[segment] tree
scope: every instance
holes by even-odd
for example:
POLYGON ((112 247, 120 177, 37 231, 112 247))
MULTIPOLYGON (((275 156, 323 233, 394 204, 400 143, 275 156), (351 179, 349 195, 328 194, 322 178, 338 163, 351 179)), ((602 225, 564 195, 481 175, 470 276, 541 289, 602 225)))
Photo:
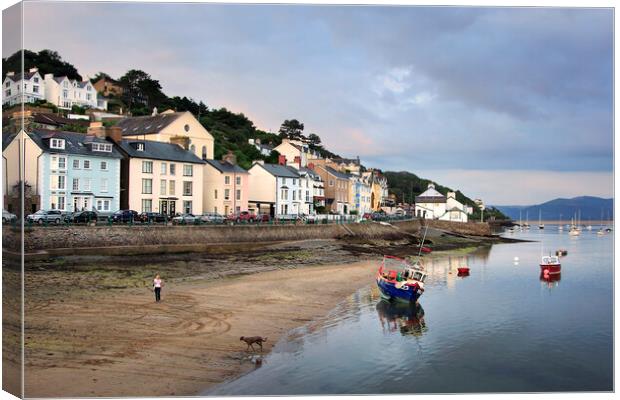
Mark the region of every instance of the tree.
POLYGON ((308 135, 308 138, 310 147, 315 148, 320 146, 321 144, 321 140, 319 136, 313 133, 312 133, 308 135))
MULTIPOLYGON (((77 69, 71 64, 62 60, 61 56, 56 51, 45 49, 37 53, 24 48, 23 53, 24 62, 23 63, 23 70, 27 72, 30 68, 37 67, 41 75, 51 73, 58 77, 62 76, 66 76, 71 79, 82 81, 82 76, 78 74, 77 69)), ((2 69, 4 74, 10 71, 17 73, 22 71, 22 52, 18 51, 10 56, 2 59, 2 69)))
MULTIPOLYGON (((162 91, 161 85, 146 72, 132 69, 122 76, 119 80, 124 89, 123 96, 123 100, 128 106, 132 113, 135 115, 137 110, 143 108, 150 109, 164 105, 170 101, 162 91)), ((139 110, 141 114, 144 110, 139 110)))
POLYGON ((301 138, 304 128, 304 124, 295 119, 290 120, 285 120, 280 127, 279 132, 279 136, 282 138, 297 139, 301 138))

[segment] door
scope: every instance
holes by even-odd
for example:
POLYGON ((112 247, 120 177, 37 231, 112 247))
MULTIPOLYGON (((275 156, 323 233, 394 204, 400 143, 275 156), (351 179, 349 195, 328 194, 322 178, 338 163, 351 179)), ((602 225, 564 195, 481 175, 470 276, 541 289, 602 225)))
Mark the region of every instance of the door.
POLYGON ((175 215, 176 213, 176 201, 170 201, 169 204, 169 209, 170 215, 175 215))
POLYGON ((168 202, 165 200, 160 200, 160 213, 165 214, 163 215, 167 214, 168 210, 168 202))

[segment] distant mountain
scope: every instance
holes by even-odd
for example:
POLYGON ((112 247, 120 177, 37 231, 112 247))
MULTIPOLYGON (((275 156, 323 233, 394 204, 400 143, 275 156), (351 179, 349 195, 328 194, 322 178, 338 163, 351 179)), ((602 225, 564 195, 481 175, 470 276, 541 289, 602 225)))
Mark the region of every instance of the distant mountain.
POLYGON ((609 219, 613 219, 613 198, 608 199, 590 196, 582 196, 569 199, 559 198, 538 205, 522 206, 494 206, 513 220, 518 221, 520 217, 520 211, 522 220, 528 218, 530 223, 538 221, 540 211, 543 220, 559 220, 568 221, 579 213, 581 220, 592 220, 609 219))

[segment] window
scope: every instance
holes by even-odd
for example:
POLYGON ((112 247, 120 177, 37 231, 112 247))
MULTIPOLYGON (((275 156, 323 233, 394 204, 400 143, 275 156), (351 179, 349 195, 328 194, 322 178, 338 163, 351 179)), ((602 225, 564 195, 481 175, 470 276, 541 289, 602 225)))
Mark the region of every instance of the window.
POLYGON ((195 145, 192 144, 190 147, 190 151, 194 154, 195 154, 195 145))
POLYGON ((217 199, 218 197, 218 192, 216 188, 214 191, 214 199, 217 199))
POLYGON ((101 161, 100 164, 100 169, 102 170, 106 170, 108 169, 108 165, 106 161, 101 161))
POLYGON ((83 160, 83 168, 86 169, 90 169, 90 160, 83 160))
POLYGON ((175 182, 174 180, 170 180, 169 183, 169 195, 175 195, 175 182))
POLYGON ((144 143, 137 143, 136 147, 137 151, 144 151, 144 143))
POLYGON ((163 162, 161 164, 160 174, 162 175, 166 175, 167 173, 167 163, 163 162))
POLYGON ((108 200, 97 200, 96 207, 98 211, 109 211, 110 207, 110 201, 108 200))
POLYGON ((152 200, 150 199, 142 199, 142 212, 152 212, 152 200))
POLYGON ((34 83, 39 83, 39 78, 38 77, 34 77, 33 79, 34 83))
POLYGON ((152 179, 144 179, 143 177, 142 182, 142 194, 152 194, 152 179))
POLYGON ((10 87, 10 81, 7 81, 5 84, 6 89, 7 88, 10 87))
POLYGON ((296 178, 293 178, 293 185, 296 185, 297 184, 296 180, 297 182, 296 178))
POLYGON ((224 199, 227 200, 231 199, 230 198, 230 189, 225 189, 224 199))
POLYGON ((91 99, 91 94, 89 93, 86 94, 86 98, 89 102, 91 99))
POLYGON ((65 190, 65 176, 63 175, 51 175, 51 188, 54 190, 65 190))
POLYGON ((54 170, 65 170, 66 168, 66 157, 60 156, 52 156, 51 159, 51 169, 54 170))
POLYGON ((91 178, 84 178, 83 185, 84 191, 90 191, 91 189, 91 178))
POLYGON ((152 173, 153 171, 153 162, 151 161, 142 161, 142 172, 145 173, 152 173))
POLYGON ((63 98, 66 98, 64 99, 68 98, 68 92, 67 90, 63 90, 63 98))
POLYGON ((240 206, 236 206, 235 209, 235 210, 237 214, 240 213, 241 209, 241 208, 240 206))
POLYGON ((166 195, 167 183, 168 182, 164 179, 163 178, 160 182, 160 195, 166 195))
POLYGON ((103 192, 108 192, 108 179, 106 178, 102 178, 100 182, 100 191, 103 192))
POLYGON ((183 195, 186 196, 191 196, 192 194, 192 182, 190 181, 184 181, 183 184, 183 195))
POLYGON ((238 176, 236 178, 236 185, 241 185, 241 178, 242 177, 238 176))
POLYGON ((282 178, 282 184, 285 185, 286 183, 286 178, 282 178))
POLYGON ((228 185, 230 184, 230 176, 226 175, 228 176, 225 176, 225 184, 228 185))
POLYGON ((33 93, 39 93, 39 86, 37 85, 33 85, 33 93))
POLYGON ((186 176, 193 176, 193 165, 189 164, 191 165, 184 164, 183 167, 183 175, 186 176))
POLYGON ((112 144, 102 143, 92 143, 92 151, 105 152, 112 152, 112 144))
POLYGON ((73 168, 75 169, 79 169, 80 167, 80 163, 78 159, 74 159, 76 160, 73 160, 73 168))
POLYGON ((334 181, 330 179, 329 182, 329 186, 334 186, 334 181))
POLYGON ((187 133, 190 129, 190 126, 187 124, 184 125, 184 129, 187 133))
POLYGON ((205 160, 207 159, 207 150, 206 146, 203 146, 202 149, 202 159, 205 160))
POLYGON ((236 200, 239 200, 237 201, 241 200, 241 190, 236 190, 236 200))
POLYGON ((50 141, 50 148, 55 149, 64 149, 65 147, 65 141, 64 139, 52 138, 50 141))
POLYGON ((5 93, 5 97, 10 97, 11 95, 11 90, 9 89, 10 90, 6 90, 5 93))
POLYGON ((65 196, 52 195, 51 198, 50 204, 50 208, 56 210, 65 210, 65 196))
POLYGON ((72 186, 72 190, 75 191, 79 191, 79 179, 77 178, 73 178, 72 186))
POLYGON ((292 200, 295 201, 296 199, 296 192, 294 189, 292 192, 292 200))
POLYGON ((184 213, 191 214, 192 212, 192 201, 184 201, 183 204, 184 213))
POLYGON ((170 175, 175 175, 176 171, 176 165, 171 163, 170 166, 170 175))
POLYGON ((217 206, 215 206, 214 209, 214 213, 218 214, 217 213, 217 206))

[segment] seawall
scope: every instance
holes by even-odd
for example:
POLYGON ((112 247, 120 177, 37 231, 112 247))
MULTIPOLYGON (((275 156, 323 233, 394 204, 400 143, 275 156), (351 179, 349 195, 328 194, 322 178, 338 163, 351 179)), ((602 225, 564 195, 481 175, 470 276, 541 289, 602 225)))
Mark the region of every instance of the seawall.
MULTIPOLYGON (((398 221, 386 224, 372 222, 355 224, 305 225, 174 226, 120 225, 106 226, 57 226, 27 228, 24 233, 24 248, 26 253, 42 252, 48 255, 77 254, 149 254, 175 252, 210 251, 210 249, 229 246, 236 244, 251 248, 266 244, 287 241, 322 239, 337 239, 345 237, 394 240, 412 235, 419 235, 421 226, 427 224, 432 227, 459 234, 481 236, 490 236, 491 232, 487 223, 454 223, 446 221, 429 221, 411 220, 409 221, 398 221)), ((20 249, 20 232, 5 226, 3 230, 4 249, 16 252, 20 249)))

